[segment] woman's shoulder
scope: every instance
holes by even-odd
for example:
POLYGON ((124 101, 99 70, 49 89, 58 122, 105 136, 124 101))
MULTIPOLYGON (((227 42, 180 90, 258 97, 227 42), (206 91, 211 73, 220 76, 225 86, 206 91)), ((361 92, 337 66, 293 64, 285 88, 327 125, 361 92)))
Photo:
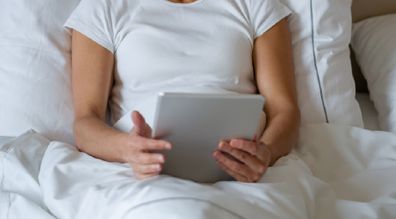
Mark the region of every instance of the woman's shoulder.
MULTIPOLYGON (((271 7, 269 6, 275 4, 279 3, 279 0, 231 0, 232 3, 248 14, 250 18, 254 19, 255 14, 259 11, 262 13, 271 13, 271 11, 267 9, 270 9, 271 7)), ((224 1, 229 1, 230 3, 230 0, 226 0, 224 1)))
POLYGON ((268 16, 272 14, 287 10, 287 8, 284 4, 285 0, 232 0, 247 10, 252 19, 256 19, 256 16, 264 16, 264 15, 268 16))

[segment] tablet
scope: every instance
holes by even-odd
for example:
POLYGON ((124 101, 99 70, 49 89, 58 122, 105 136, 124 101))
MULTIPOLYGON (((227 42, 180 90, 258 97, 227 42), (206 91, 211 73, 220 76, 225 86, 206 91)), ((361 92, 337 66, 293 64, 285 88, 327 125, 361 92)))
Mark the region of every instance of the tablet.
POLYGON ((173 147, 171 151, 165 152, 166 160, 164 167, 163 173, 168 175, 203 183, 211 183, 219 181, 232 179, 218 166, 212 155, 217 148, 220 140, 233 138, 252 139, 256 133, 264 105, 264 97, 260 95, 222 94, 202 94, 180 93, 159 93, 157 103, 153 124, 153 136, 158 139, 170 141, 173 147))

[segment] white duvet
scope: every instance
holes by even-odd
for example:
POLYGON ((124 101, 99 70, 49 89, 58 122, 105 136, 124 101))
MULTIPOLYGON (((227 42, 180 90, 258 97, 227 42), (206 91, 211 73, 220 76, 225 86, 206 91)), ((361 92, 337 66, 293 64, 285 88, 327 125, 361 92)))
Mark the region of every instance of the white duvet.
POLYGON ((203 185, 166 176, 162 176, 149 180, 139 182, 135 180, 129 167, 121 164, 104 162, 79 152, 72 146, 59 142, 50 142, 34 132, 29 132, 0 147, 0 177, 1 182, 0 199, 0 219, 19 218, 63 218, 68 219, 107 218, 183 218, 193 219, 214 218, 218 219, 251 218, 311 218, 315 219, 338 218, 352 219, 371 218, 396 218, 396 135, 390 133, 369 131, 357 128, 329 125, 313 125, 301 128, 299 146, 292 154, 278 161, 274 167, 270 168, 259 184, 246 184, 235 182, 220 182, 213 185, 203 185))

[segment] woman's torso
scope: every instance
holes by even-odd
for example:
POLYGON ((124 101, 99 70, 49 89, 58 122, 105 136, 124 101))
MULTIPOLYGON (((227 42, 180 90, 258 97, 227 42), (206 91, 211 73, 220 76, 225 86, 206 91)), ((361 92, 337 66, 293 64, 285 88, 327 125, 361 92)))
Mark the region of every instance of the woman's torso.
POLYGON ((81 4, 72 15, 67 24, 96 39, 102 45, 113 52, 116 60, 115 67, 114 84, 111 95, 110 102, 113 124, 124 115, 149 98, 154 96, 159 92, 171 91, 186 92, 214 92, 255 93, 257 89, 254 80, 254 70, 252 60, 252 51, 255 37, 290 12, 274 0, 198 0, 192 3, 175 3, 165 0, 82 0, 81 4))
POLYGON ((193 3, 185 4, 172 3, 165 0, 142 0, 138 1, 122 1, 124 5, 118 5, 119 18, 116 27, 116 51, 115 82, 112 94, 111 103, 113 122, 150 96, 163 91, 200 92, 227 92, 252 93, 256 92, 253 76, 252 57, 253 31, 250 27, 247 6, 244 0, 199 0, 193 3))

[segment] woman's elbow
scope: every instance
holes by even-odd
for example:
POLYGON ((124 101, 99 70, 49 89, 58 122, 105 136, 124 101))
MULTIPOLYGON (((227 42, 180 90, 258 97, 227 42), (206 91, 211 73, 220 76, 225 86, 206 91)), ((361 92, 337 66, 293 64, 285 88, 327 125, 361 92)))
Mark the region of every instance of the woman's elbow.
POLYGON ((84 132, 83 123, 83 119, 79 118, 74 119, 73 130, 76 146, 80 151, 84 151, 84 135, 83 130, 84 132))
POLYGON ((283 108, 283 110, 279 110, 278 115, 282 115, 282 117, 288 118, 288 120, 292 125, 295 129, 299 128, 301 121, 301 112, 299 107, 297 104, 293 104, 283 108))

